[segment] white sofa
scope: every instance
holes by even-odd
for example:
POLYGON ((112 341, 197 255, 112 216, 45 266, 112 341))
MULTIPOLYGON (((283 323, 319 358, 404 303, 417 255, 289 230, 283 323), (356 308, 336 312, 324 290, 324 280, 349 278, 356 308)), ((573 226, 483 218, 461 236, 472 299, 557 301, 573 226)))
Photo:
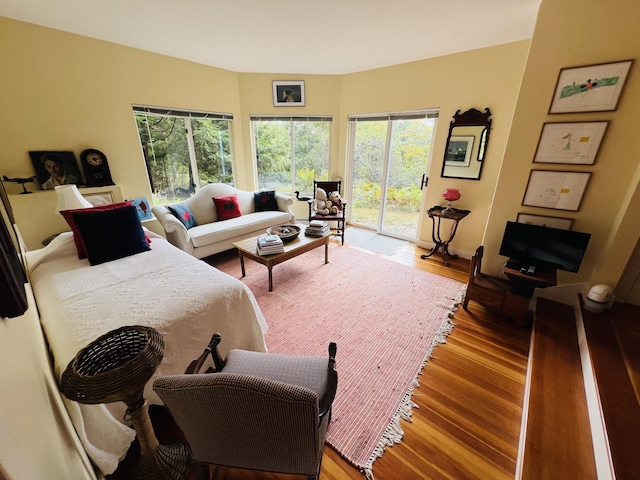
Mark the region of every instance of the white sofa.
POLYGON ((198 225, 187 229, 179 219, 164 205, 156 205, 152 207, 152 212, 161 224, 170 243, 174 245, 197 258, 201 258, 234 248, 233 243, 243 239, 265 233, 266 229, 272 226, 294 223, 295 217, 290 208, 294 200, 290 197, 279 193, 275 195, 278 207, 278 211, 255 211, 254 191, 243 191, 226 184, 212 183, 203 187, 182 203, 190 209, 198 225), (235 218, 219 221, 213 199, 215 197, 227 196, 233 194, 237 195, 242 215, 235 218))

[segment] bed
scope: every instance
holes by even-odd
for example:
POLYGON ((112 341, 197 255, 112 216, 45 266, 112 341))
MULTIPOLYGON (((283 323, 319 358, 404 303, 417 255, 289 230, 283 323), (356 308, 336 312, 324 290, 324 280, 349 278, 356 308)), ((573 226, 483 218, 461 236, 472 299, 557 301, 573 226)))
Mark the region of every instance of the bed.
MULTIPOLYGON (((266 352, 264 337, 267 326, 253 294, 242 282, 181 251, 159 236, 147 231, 149 250, 93 265, 86 259, 80 259, 73 232, 62 233, 44 248, 26 254, 29 279, 33 289, 40 315, 40 319, 53 359, 55 375, 59 379, 67 365, 83 347, 104 333, 124 325, 141 325, 154 327, 163 335, 165 342, 164 357, 154 376, 183 373, 190 361, 198 356, 214 332, 220 332, 224 340, 221 350, 224 355, 232 347, 266 352)), ((65 399, 66 406, 85 449, 99 471, 105 474, 112 473, 126 453, 136 433, 124 423, 125 404, 121 402, 105 405, 84 405, 65 399)), ((151 388, 152 378, 147 384, 145 396, 149 404, 162 404, 151 388)))

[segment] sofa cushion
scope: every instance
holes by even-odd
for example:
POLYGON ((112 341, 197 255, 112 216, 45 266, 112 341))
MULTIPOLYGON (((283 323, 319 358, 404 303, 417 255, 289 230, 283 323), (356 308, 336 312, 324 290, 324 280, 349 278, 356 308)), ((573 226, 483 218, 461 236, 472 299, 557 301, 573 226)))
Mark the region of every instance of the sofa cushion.
POLYGON ((258 232, 266 232, 266 229, 272 226, 280 224, 290 223, 291 219, 287 212, 277 211, 269 211, 265 212, 257 212, 227 220, 223 222, 216 222, 195 227, 189 230, 189 234, 194 248, 203 247, 215 243, 258 232))
POLYGON ((255 212, 268 211, 275 211, 279 210, 274 190, 267 191, 259 191, 254 193, 255 212))
POLYGON ((218 221, 226 220, 242 216, 242 214, 236 193, 231 195, 218 197, 213 197, 213 201, 215 204, 218 217, 218 221))
POLYGON ((187 229, 197 226, 197 222, 193 214, 188 206, 183 203, 172 205, 166 207, 171 211, 175 217, 179 219, 187 229))

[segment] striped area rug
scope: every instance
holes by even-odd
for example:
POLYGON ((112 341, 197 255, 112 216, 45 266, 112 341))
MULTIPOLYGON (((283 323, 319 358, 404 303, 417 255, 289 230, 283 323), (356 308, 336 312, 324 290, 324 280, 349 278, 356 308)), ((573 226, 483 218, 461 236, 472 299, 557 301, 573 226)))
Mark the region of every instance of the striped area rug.
MULTIPOLYGON (((245 258, 246 276, 243 280, 254 293, 269 326, 265 341, 271 352, 299 355, 326 356, 328 343, 335 340, 338 347, 336 360, 339 376, 339 387, 333 406, 333 414, 327 435, 327 443, 371 479, 374 461, 383 454, 385 447, 400 442, 403 434, 399 418, 410 420, 413 406, 411 395, 417 384, 417 376, 438 343, 444 342, 453 325, 450 320, 464 293, 465 285, 456 281, 414 269, 371 255, 331 243, 329 247, 329 263, 324 265, 324 248, 319 248, 273 267, 273 292, 268 292, 268 275, 266 267, 245 258)), ((240 279, 240 264, 236 256, 211 257, 210 263, 240 279)))

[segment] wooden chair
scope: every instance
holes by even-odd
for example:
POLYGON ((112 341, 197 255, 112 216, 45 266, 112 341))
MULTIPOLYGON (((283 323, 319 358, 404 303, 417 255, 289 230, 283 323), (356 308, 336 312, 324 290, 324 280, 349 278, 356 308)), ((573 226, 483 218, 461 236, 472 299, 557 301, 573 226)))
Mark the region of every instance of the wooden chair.
POLYGON ((184 375, 162 376, 155 380, 153 387, 182 431, 191 449, 193 461, 200 465, 199 475, 209 480, 209 464, 245 469, 301 475, 317 480, 319 476, 327 427, 331 417, 331 407, 336 393, 338 377, 335 366, 336 343, 329 344, 329 357, 292 356, 232 349, 223 361, 216 350, 221 337, 216 333, 201 356, 192 362, 184 375), (209 354, 213 357, 214 369, 198 374, 209 354))
POLYGON ((468 311, 468 302, 471 300, 476 301, 495 313, 502 314, 508 314, 505 308, 505 299, 508 304, 508 299, 511 295, 511 285, 508 280, 482 274, 481 269, 484 250, 484 246, 479 246, 476 250, 470 262, 469 277, 466 292, 463 303, 463 308, 468 311))
POLYGON ((334 215, 322 215, 317 213, 314 208, 316 193, 317 188, 322 188, 328 195, 332 192, 337 191, 342 197, 341 185, 341 181, 313 181, 313 194, 312 198, 308 200, 309 214, 309 223, 313 220, 319 220, 328 222, 332 230, 336 232, 335 235, 341 237, 341 244, 344 244, 344 236, 346 220, 346 211, 347 203, 342 199, 342 208, 334 215), (335 222, 335 227, 331 227, 331 222, 335 222))

